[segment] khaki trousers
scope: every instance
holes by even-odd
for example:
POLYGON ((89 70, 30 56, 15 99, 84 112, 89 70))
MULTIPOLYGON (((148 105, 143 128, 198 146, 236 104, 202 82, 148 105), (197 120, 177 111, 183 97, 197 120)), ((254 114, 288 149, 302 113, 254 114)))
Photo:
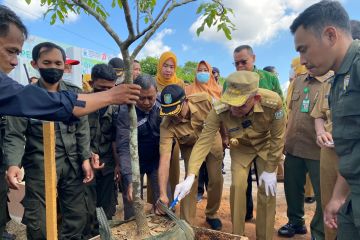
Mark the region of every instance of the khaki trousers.
MULTIPOLYGON (((245 167, 241 162, 241 157, 235 156, 238 154, 231 154, 232 159, 231 164, 232 179, 230 195, 231 216, 232 220, 234 234, 244 235, 246 208, 246 198, 247 180, 251 164, 245 167)), ((258 187, 257 200, 256 229, 256 238, 260 240, 269 240, 273 238, 275 217, 276 197, 270 196, 266 196, 264 185, 263 183, 262 185, 258 187)), ((256 165, 259 177, 265 169, 266 162, 259 157, 256 157, 256 165)))
POLYGON ((314 192, 313 188, 309 174, 308 172, 306 175, 306 181, 304 189, 305 187, 305 197, 314 197, 314 192))
MULTIPOLYGON (((325 147, 321 149, 320 162, 320 183, 321 197, 323 212, 326 206, 330 200, 333 192, 334 187, 336 182, 338 170, 338 163, 339 159, 334 149, 332 148, 327 148, 325 147)), ((325 234, 325 240, 335 240, 337 234, 336 230, 328 228, 325 224, 324 228, 325 234)))
MULTIPOLYGON (((217 212, 220 206, 222 194, 223 185, 222 166, 222 153, 216 155, 210 152, 205 159, 208 173, 209 180, 207 194, 208 198, 205 213, 207 218, 217 218, 217 212)), ((191 225, 195 224, 196 210, 197 198, 198 182, 196 178, 189 194, 183 199, 181 201, 180 217, 186 221, 191 225)), ((192 151, 192 146, 180 146, 182 156, 184 159, 186 174, 187 176, 187 171, 189 163, 189 159, 192 151)))

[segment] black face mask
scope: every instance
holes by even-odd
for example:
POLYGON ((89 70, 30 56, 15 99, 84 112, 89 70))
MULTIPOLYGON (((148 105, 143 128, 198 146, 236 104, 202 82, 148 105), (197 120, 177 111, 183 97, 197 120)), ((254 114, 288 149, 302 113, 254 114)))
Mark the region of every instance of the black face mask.
POLYGON ((61 80, 61 79, 63 75, 64 71, 63 69, 51 68, 39 68, 39 72, 41 76, 44 80, 46 82, 50 84, 54 84, 61 80))
POLYGON ((101 89, 93 88, 93 92, 101 92, 105 90, 101 89))

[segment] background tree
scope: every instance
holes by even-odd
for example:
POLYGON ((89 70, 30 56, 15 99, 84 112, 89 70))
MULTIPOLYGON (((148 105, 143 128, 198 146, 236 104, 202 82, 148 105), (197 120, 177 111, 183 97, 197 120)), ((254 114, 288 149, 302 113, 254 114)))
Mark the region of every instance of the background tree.
POLYGON ((140 61, 141 69, 142 73, 146 73, 152 76, 155 76, 157 72, 157 66, 160 58, 154 57, 149 56, 144 59, 141 59, 140 61))
POLYGON ((190 83, 191 83, 194 81, 196 73, 198 62, 190 61, 186 61, 188 62, 185 62, 184 66, 178 66, 177 69, 176 73, 179 78, 190 83))
MULTIPOLYGON (((146 43, 166 20, 171 12, 176 8, 197 0, 169 0, 157 2, 156 0, 136 0, 132 1, 122 0, 112 0, 111 8, 121 8, 125 20, 119 23, 126 25, 128 32, 128 36, 124 37, 120 37, 115 31, 113 27, 108 24, 107 19, 109 14, 102 3, 98 0, 40 0, 40 5, 49 7, 46 14, 51 14, 51 19, 50 24, 54 24, 58 20, 64 22, 69 12, 80 14, 84 13, 90 15, 95 18, 114 40, 120 49, 124 61, 125 73, 125 83, 131 83, 132 62, 146 43), (131 54, 129 52, 129 47, 136 42, 137 45, 131 54), (142 24, 139 22, 143 20, 142 24)), ((140 195, 140 176, 138 155, 137 134, 137 120, 134 106, 130 106, 129 110, 130 122, 130 150, 132 167, 134 195, 134 207, 138 233, 140 237, 149 235, 149 229, 147 225, 143 204, 140 195)), ((209 27, 216 26, 218 31, 222 30, 227 38, 231 40, 231 31, 235 27, 228 17, 232 10, 223 6, 222 0, 214 0, 200 4, 196 13, 203 15, 203 22, 197 31, 197 35, 203 31, 205 26, 209 27)), ((29 5, 32 0, 25 0, 29 5)))

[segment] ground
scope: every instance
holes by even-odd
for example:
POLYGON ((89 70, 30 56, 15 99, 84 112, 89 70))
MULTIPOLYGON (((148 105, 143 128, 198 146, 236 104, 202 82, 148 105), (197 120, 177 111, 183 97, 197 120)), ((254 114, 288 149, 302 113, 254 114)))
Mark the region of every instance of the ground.
MULTIPOLYGON (((218 214, 222 221, 223 225, 222 231, 231 233, 231 221, 230 210, 229 193, 231 181, 230 160, 228 152, 224 160, 225 166, 224 187, 221 206, 218 212, 218 214)), ((285 238, 281 238, 277 236, 277 230, 283 225, 287 223, 286 212, 287 208, 284 191, 283 183, 278 183, 277 190, 277 202, 274 235, 274 240, 281 239, 287 239, 285 238)), ((251 240, 256 239, 255 234, 256 203, 256 190, 257 192, 256 182, 253 182, 254 215, 255 218, 251 221, 246 223, 245 230, 245 235, 251 240)), ((201 202, 197 204, 197 226, 206 227, 210 227, 206 224, 204 211, 206 206, 206 194, 201 202)), ((17 235, 17 239, 26 239, 26 235, 24 226, 13 221, 11 221, 8 228, 9 232, 15 233, 17 235)), ((315 208, 315 203, 311 204, 305 204, 305 221, 309 231, 309 227, 315 208)), ((121 206, 122 199, 119 194, 119 199, 120 205, 117 210, 116 219, 122 219, 122 212, 123 210, 121 206)), ((296 235, 292 240, 310 239, 310 233, 303 235, 296 235)), ((184 170, 182 166, 182 177, 184 174, 184 170)), ((180 211, 177 208, 177 213, 180 211)))

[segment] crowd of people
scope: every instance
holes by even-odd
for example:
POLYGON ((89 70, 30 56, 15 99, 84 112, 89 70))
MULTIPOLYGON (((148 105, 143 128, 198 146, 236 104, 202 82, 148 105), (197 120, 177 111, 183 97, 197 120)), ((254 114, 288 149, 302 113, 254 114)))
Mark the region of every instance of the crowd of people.
POLYGON ((360 193, 359 188, 360 112, 356 102, 360 100, 360 40, 360 21, 351 20, 339 2, 323 0, 307 8, 293 22, 290 28, 299 55, 291 64, 290 84, 284 97, 275 67, 268 66, 261 70, 255 66, 255 53, 250 45, 237 46, 233 52, 234 72, 227 77, 223 85, 219 83, 220 70, 204 60, 198 61, 194 81, 188 84, 176 76, 177 58, 173 52, 164 52, 159 58, 156 77, 141 73, 141 64, 134 59, 132 71, 133 84, 124 84, 124 62, 119 58, 113 58, 108 63, 96 64, 81 89, 65 80, 66 76, 79 61, 67 58, 64 49, 51 42, 42 42, 33 47, 31 66, 39 72, 40 78, 32 79, 28 86, 23 86, 6 76, 18 64, 17 57, 27 36, 27 30, 16 14, 0 4, 0 175, 0 239, 14 239, 13 235, 6 231, 6 223, 10 220, 7 205, 8 188, 19 189, 19 183, 25 179, 24 213, 22 221, 26 226, 27 239, 46 239, 44 159, 42 124, 44 120, 55 120, 55 140, 58 210, 60 216, 59 239, 87 239, 99 234, 99 224, 96 218, 96 207, 102 207, 108 220, 115 216, 119 190, 122 195, 125 221, 134 217, 134 190, 131 165, 129 104, 134 104, 137 117, 138 151, 141 180, 141 197, 145 198, 143 191, 146 175, 147 199, 156 214, 165 214, 158 205, 159 201, 167 205, 180 202, 180 217, 190 224, 195 224, 197 201, 201 200, 205 185, 207 193, 206 221, 211 229, 222 230, 222 222, 218 214, 222 199, 223 174, 231 174, 230 203, 232 233, 244 236, 245 222, 254 218, 252 190, 253 174, 257 184, 256 239, 264 240, 273 239, 278 179, 284 181, 288 223, 278 229, 278 236, 289 237, 309 232, 304 220, 304 201, 317 203, 310 226, 311 240, 360 239, 360 193), (229 149, 231 161, 231 173, 223 172, 224 149, 229 149), (180 169, 180 155, 185 164, 185 179, 179 183, 180 169), (305 185, 313 188, 313 195, 305 195, 305 185), (21 167, 26 174, 23 180, 21 167))

